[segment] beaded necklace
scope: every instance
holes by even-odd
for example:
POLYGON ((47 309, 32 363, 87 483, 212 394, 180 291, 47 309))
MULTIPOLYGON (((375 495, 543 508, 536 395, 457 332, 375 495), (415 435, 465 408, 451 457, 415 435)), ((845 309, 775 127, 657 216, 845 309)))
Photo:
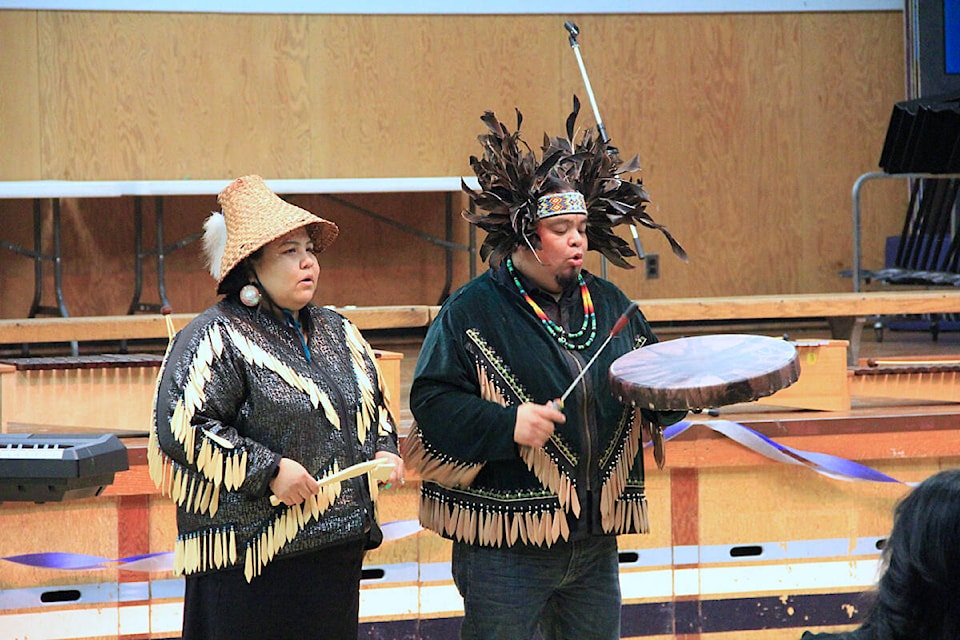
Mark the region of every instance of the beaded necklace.
POLYGON ((579 330, 571 333, 550 319, 540 306, 532 298, 525 290, 513 266, 512 259, 506 259, 506 265, 516 287, 537 316, 550 335, 563 347, 567 349, 582 350, 588 348, 596 338, 597 332, 597 322, 593 302, 587 286, 581 274, 577 274, 583 305, 583 323, 579 330), (586 335, 589 327, 589 336, 582 342, 577 343, 573 342, 586 335))

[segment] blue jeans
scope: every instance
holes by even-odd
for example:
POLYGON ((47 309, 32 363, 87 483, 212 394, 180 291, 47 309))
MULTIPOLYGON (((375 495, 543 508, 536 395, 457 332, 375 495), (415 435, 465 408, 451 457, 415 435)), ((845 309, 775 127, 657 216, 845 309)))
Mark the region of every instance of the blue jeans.
POLYGON ((620 638, 620 612, 621 600, 617 543, 615 537, 594 537, 583 541, 559 543, 547 548, 520 545, 509 548, 483 547, 454 542, 452 556, 452 573, 454 581, 464 600, 465 615, 461 629, 460 640, 530 640, 538 627, 544 640, 616 640, 620 638))

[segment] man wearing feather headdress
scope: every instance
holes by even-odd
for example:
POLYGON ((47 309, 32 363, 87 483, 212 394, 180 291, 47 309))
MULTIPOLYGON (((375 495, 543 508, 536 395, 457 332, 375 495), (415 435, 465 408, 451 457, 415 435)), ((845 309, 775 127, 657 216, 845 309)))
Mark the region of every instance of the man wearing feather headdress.
POLYGON ((643 211, 648 198, 641 184, 620 177, 639 168, 636 160, 622 165, 617 151, 590 129, 575 144, 574 130, 579 104, 575 97, 566 138, 545 138, 540 160, 519 138, 521 116, 513 134, 489 111, 482 118, 489 131, 479 137, 483 156, 470 158, 481 189, 463 188, 477 208, 464 216, 488 233, 480 252, 491 268, 450 296, 428 331, 415 371, 409 403, 417 424, 403 446, 406 464, 422 473, 421 523, 453 541, 452 572, 466 609, 460 636, 465 639, 529 640, 538 627, 545 640, 612 640, 620 636, 620 596, 616 535, 649 531, 643 478, 642 431, 660 438, 661 429, 684 415, 624 408, 608 389, 607 370, 616 358, 657 338, 639 313, 600 351, 601 344, 631 302, 616 286, 582 269, 587 249, 599 251, 616 266, 629 268, 626 258, 636 254, 611 229, 629 221, 660 230, 682 258, 683 251, 670 234, 643 211), (597 352, 597 360, 563 405, 555 402, 597 352))

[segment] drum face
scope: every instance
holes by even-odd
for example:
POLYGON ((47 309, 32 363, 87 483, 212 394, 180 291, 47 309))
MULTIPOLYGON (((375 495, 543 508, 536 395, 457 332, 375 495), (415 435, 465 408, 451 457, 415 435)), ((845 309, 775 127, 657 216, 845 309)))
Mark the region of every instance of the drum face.
POLYGON ((692 410, 713 408, 755 400, 769 395, 796 382, 800 372, 797 350, 793 344, 781 339, 762 336, 737 334, 722 334, 690 337, 666 341, 647 346, 619 357, 610 367, 609 374, 612 389, 622 402, 645 408, 660 410, 692 410))

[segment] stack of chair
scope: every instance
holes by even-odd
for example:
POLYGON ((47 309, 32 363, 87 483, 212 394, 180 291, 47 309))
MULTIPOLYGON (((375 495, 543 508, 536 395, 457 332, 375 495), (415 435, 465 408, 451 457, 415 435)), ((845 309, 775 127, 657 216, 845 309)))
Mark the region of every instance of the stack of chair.
MULTIPOLYGON (((886 265, 883 269, 863 272, 864 279, 895 285, 946 286, 960 287, 960 236, 958 232, 956 206, 960 184, 960 92, 897 103, 894 107, 880 159, 880 167, 889 174, 926 174, 912 180, 910 198, 901 235, 888 241, 886 265)), ((940 330, 960 329, 960 322, 955 313, 895 321, 888 324, 891 328, 909 329, 927 325, 935 341, 940 330)), ((876 325, 881 340, 882 321, 876 325)))

